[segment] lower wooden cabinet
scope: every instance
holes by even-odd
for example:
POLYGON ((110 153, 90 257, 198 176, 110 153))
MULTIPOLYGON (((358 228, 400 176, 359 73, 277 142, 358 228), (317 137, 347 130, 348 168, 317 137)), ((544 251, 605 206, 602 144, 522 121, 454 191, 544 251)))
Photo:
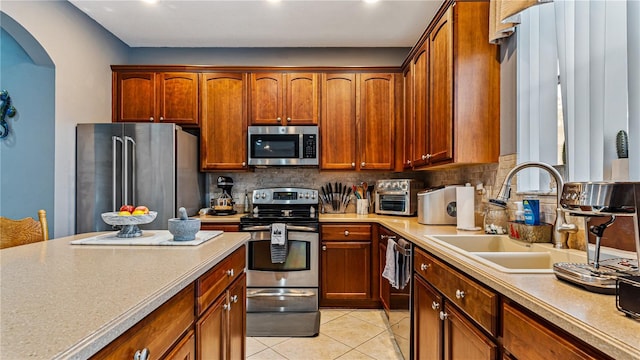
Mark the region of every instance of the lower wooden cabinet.
MULTIPOLYGON (((329 306, 377 307, 379 304, 377 288, 377 278, 371 275, 377 272, 377 260, 375 268, 372 261, 374 257, 374 248, 372 244, 372 225, 366 224, 346 224, 334 225, 322 225, 321 232, 321 276, 320 283, 321 291, 320 306, 329 306)), ((375 258, 377 259, 377 245, 375 251, 375 258)))
POLYGON ((419 276, 415 276, 413 284, 413 316, 414 330, 413 334, 414 354, 414 359, 442 359, 443 353, 443 322, 440 320, 439 313, 443 305, 443 300, 441 295, 419 276))
POLYGON ((577 359, 610 359, 610 358, 578 340, 562 332, 549 326, 515 305, 505 302, 503 306, 503 345, 505 352, 505 358, 541 360, 552 359, 572 360, 577 359))
POLYGON ((238 232, 239 230, 239 224, 235 223, 222 224, 220 223, 202 223, 201 226, 201 230, 205 231, 218 230, 226 232, 238 232))
POLYGON ((194 331, 191 331, 186 335, 182 339, 165 359, 168 360, 192 360, 196 359, 195 346, 195 335, 194 331))
POLYGON ((481 331, 454 306, 445 301, 444 309, 440 315, 444 323, 444 359, 497 359, 498 351, 498 347, 495 342, 481 331))

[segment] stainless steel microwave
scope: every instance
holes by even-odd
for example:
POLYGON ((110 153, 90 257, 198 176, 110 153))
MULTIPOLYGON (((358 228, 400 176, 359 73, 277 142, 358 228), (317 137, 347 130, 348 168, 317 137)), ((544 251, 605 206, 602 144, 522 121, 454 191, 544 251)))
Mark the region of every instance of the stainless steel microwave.
POLYGON ((310 166, 319 165, 318 152, 319 143, 317 126, 250 126, 248 129, 248 165, 261 166, 310 166))

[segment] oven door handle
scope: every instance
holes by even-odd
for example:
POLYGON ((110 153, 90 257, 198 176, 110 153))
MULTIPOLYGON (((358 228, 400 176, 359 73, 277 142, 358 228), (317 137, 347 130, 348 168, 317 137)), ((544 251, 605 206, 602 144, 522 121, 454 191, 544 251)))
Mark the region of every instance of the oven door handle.
POLYGON ((318 229, 313 227, 307 226, 302 226, 286 225, 286 229, 289 231, 300 231, 313 232, 317 232, 318 229))
POLYGON ((260 225, 258 226, 243 226, 241 229, 241 230, 246 231, 269 231, 271 230, 271 226, 269 225, 260 225))
POLYGON ((316 295, 314 292, 281 292, 277 290, 271 291, 273 290, 266 290, 254 291, 248 290, 246 295, 248 298, 259 297, 272 297, 276 296, 291 297, 312 297, 316 295))
MULTIPOLYGON (((288 231, 300 231, 313 232, 317 232, 318 228, 308 226, 304 226, 286 225, 287 232, 288 231)), ((243 226, 242 229, 244 231, 270 231, 272 226, 268 225, 257 225, 255 226, 243 226)))

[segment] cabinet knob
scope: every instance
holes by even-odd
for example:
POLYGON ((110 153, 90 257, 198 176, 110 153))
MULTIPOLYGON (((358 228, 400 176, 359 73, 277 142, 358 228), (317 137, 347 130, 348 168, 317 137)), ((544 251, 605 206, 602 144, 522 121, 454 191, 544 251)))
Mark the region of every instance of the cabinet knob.
POLYGON ((234 275, 234 271, 233 269, 229 269, 228 271, 227 269, 227 274, 229 277, 233 277, 234 275))
POLYGON ((291 117, 287 117, 287 122, 291 122, 291 117))
POLYGON ((421 262, 420 268, 422 271, 426 271, 429 267, 430 265, 422 263, 421 262))
POLYGON ((230 303, 227 303, 223 304, 223 310, 230 311, 231 306, 230 303))
POLYGON ((366 163, 365 162, 361 162, 360 166, 363 167, 365 167, 366 163))
POLYGON ((162 115, 159 120, 162 122, 163 120, 164 122, 164 119, 162 115))
POLYGON ((429 159, 434 155, 430 154, 427 154, 426 157, 428 159, 429 159))
POLYGON ((154 121, 154 117, 152 115, 149 119, 150 122, 153 122, 154 121))
POLYGON ((434 301, 432 303, 432 309, 434 310, 438 310, 440 306, 440 304, 434 301))
POLYGON ((277 117, 276 120, 279 124, 282 120, 281 117, 277 117))
POLYGON ((146 348, 145 348, 141 350, 137 350, 134 355, 134 360, 148 360, 149 358, 150 353, 148 349, 146 348))
POLYGON ((439 315, 440 319, 444 321, 445 320, 448 318, 448 314, 446 312, 442 311, 440 311, 439 315))
POLYGON ((411 160, 407 160, 406 163, 407 165, 411 165, 411 160))
POLYGON ((323 252, 324 251, 328 250, 327 249, 327 248, 324 244, 322 247, 323 252))
POLYGON ((242 162, 241 166, 244 167, 246 167, 246 162, 242 162))
POLYGON ((427 155, 423 154, 421 157, 422 160, 426 160, 427 159, 427 155))
POLYGON ((345 230, 344 233, 345 236, 349 236, 350 234, 351 233, 347 230, 345 230))
POLYGON ((233 303, 237 303, 238 301, 238 295, 233 295, 231 298, 231 300, 233 303))
POLYGON ((458 299, 463 299, 465 296, 465 292, 461 290, 457 289, 455 293, 455 297, 458 299))
POLYGON ((352 162, 351 165, 352 168, 355 168, 355 162, 352 162))

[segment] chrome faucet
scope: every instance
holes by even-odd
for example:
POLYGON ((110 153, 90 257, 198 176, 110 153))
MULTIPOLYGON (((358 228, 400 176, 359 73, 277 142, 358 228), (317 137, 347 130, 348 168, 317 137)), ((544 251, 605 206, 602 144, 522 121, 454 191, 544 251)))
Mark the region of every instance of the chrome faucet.
POLYGON ((525 162, 515 166, 507 175, 506 178, 496 199, 489 200, 491 202, 505 207, 510 196, 511 184, 511 180, 514 175, 522 169, 531 168, 538 168, 546 170, 555 180, 557 189, 556 216, 553 233, 553 242, 555 248, 568 248, 567 241, 569 233, 575 233, 579 230, 575 224, 567 223, 564 212, 560 206, 560 202, 564 183, 560 174, 556 169, 546 163, 538 162, 525 162))

